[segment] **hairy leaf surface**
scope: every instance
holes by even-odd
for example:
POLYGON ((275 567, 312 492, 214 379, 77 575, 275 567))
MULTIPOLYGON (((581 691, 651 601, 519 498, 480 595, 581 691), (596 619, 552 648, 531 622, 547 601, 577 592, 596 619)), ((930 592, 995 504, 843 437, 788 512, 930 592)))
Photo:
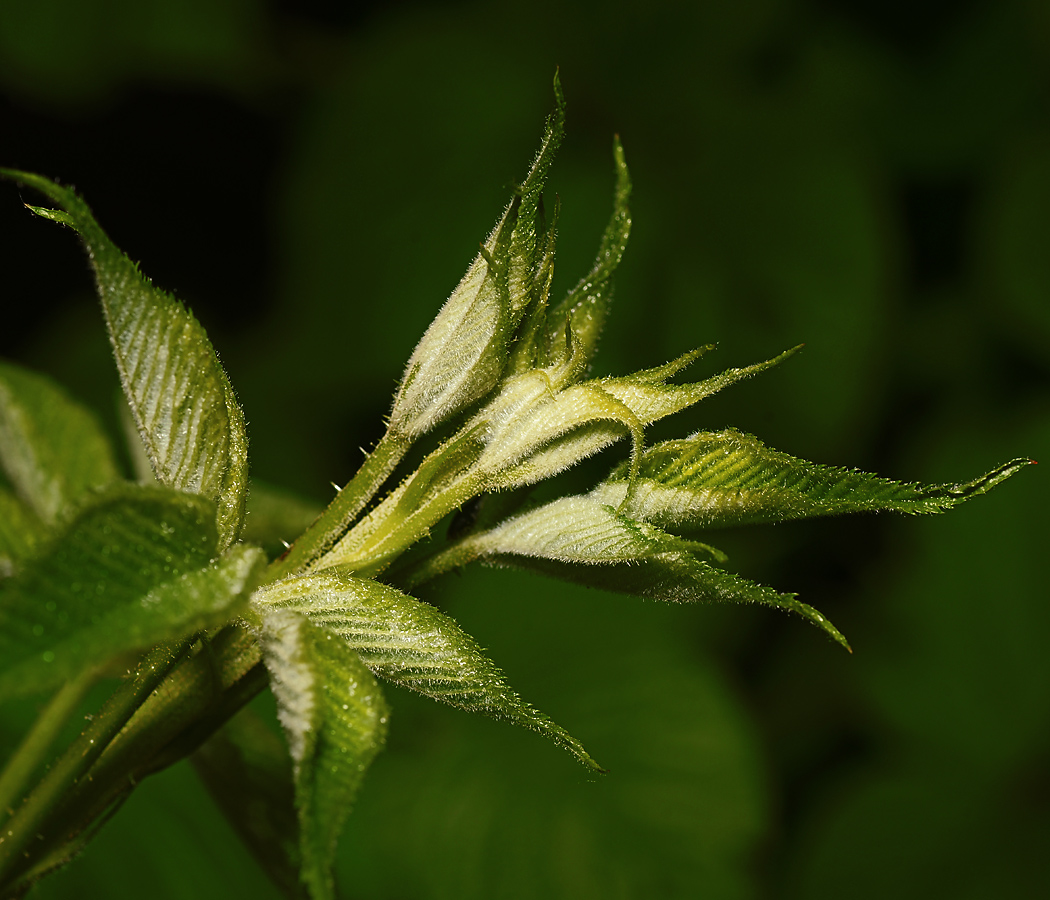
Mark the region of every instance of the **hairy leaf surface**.
POLYGON ((113 487, 75 518, 61 538, 0 588, 0 696, 36 691, 55 684, 82 667, 101 664, 119 655, 160 641, 187 635, 226 621, 241 602, 265 560, 259 549, 245 546, 212 563, 217 541, 213 504, 204 498, 157 487, 122 485, 113 487))
POLYGON ((314 900, 335 897, 332 869, 337 840, 367 768, 385 741, 388 716, 386 701, 372 673, 350 647, 330 631, 312 624, 308 619, 288 609, 272 609, 263 618, 263 658, 271 676, 271 682, 292 756, 302 864, 301 877, 314 900))
POLYGON ((480 557, 607 590, 673 602, 714 601, 755 602, 799 613, 848 648, 845 639, 825 617, 790 594, 783 594, 735 575, 697 558, 699 554, 725 559, 715 548, 670 535, 644 522, 634 520, 589 495, 562 498, 519 515, 486 532, 476 534, 449 549, 420 574, 427 578, 480 557))
POLYGON ((556 110, 548 119, 539 153, 521 186, 463 278, 422 337, 409 360, 390 417, 390 428, 414 439, 488 394, 498 381, 508 360, 509 344, 528 307, 536 301, 542 288, 543 230, 540 213, 540 197, 551 163, 564 133, 564 103, 559 84, 555 78, 556 110))
MULTIPOLYGON (((768 448, 751 435, 731 429, 658 444, 643 453, 630 497, 623 512, 667 529, 712 528, 860 512, 889 511, 916 514, 939 513, 987 491, 1032 461, 1015 459, 968 483, 928 485, 902 483, 854 470, 816 465, 768 448)), ((592 495, 604 502, 619 505, 627 493, 629 469, 623 465, 592 495)))
POLYGON ((41 192, 61 206, 61 210, 30 207, 41 216, 70 226, 83 238, 96 277, 99 294, 123 387, 158 482, 167 486, 208 497, 216 504, 222 550, 236 540, 243 524, 247 484, 247 445, 243 416, 228 379, 202 326, 180 302, 152 285, 99 227, 87 205, 74 192, 38 175, 0 169, 1 173, 41 192))
POLYGON ((546 716, 522 701, 507 685, 500 670, 482 652, 474 640, 449 617, 387 585, 357 577, 338 569, 327 569, 317 574, 293 578, 260 588, 253 597, 254 607, 264 614, 273 609, 286 609, 307 616, 312 622, 340 635, 372 671, 384 678, 435 699, 466 710, 505 719, 545 735, 594 771, 602 771, 580 743, 546 716))
POLYGON ((49 524, 55 523, 62 512, 90 489, 108 484, 119 477, 111 445, 94 415, 49 379, 8 363, 0 362, 0 463, 20 498, 28 504, 40 519, 49 524))

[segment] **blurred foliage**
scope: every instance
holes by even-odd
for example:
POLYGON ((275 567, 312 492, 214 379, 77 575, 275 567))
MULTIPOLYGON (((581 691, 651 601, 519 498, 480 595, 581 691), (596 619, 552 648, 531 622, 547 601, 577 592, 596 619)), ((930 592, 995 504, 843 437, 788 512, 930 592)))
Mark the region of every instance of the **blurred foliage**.
MULTIPOLYGON (((43 0, 4 4, 0 22, 0 161, 75 183, 112 237, 161 284, 192 305, 222 355, 248 415, 254 474, 322 503, 376 437, 403 362, 500 212, 508 183, 530 158, 558 64, 569 103, 568 138, 551 178, 563 205, 556 292, 585 271, 609 209, 612 134, 621 134, 634 179, 634 229, 597 364, 600 373, 634 371, 715 339, 721 346, 708 371, 750 362, 805 340, 801 356, 680 416, 655 438, 732 424, 793 455, 933 483, 968 477, 1014 455, 1050 458, 1050 10, 1041 0, 899 3, 788 0, 531 3, 528 12, 480 3, 357 5, 246 0, 43 0), (447 212, 441 230, 423 230, 434 207, 447 212)), ((855 646, 852 658, 799 622, 762 610, 664 607, 487 570, 441 582, 432 596, 501 661, 512 684, 580 737, 612 773, 596 783, 539 738, 394 694, 390 746, 371 770, 344 840, 340 876, 347 896, 842 897, 1012 896, 1036 896, 1050 878, 1044 850, 1050 836, 1048 618, 1041 561, 1050 491, 1040 471, 942 519, 804 523, 725 536, 735 571, 799 593, 840 625, 855 646), (583 644, 587 658, 566 668, 563 650, 583 644)), ((40 887, 39 896, 181 897, 276 896, 183 766, 145 783, 77 864, 40 887)), ((20 209, 13 187, 0 192, 4 312, 0 353, 48 372, 95 408, 112 409, 116 383, 78 246, 20 209)), ((2 712, 0 739, 6 745, 30 713, 22 703, 2 712)))

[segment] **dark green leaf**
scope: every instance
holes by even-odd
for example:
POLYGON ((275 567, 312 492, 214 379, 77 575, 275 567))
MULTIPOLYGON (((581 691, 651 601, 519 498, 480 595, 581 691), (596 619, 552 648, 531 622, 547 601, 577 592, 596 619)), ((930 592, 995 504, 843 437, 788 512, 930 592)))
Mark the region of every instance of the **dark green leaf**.
POLYGON ((301 877, 314 900, 326 900, 335 896, 332 870, 337 840, 367 768, 385 741, 388 713, 384 697, 371 672, 348 645, 326 629, 314 625, 303 616, 286 609, 274 609, 264 615, 263 654, 293 759, 302 866, 301 877))
POLYGON ((4 487, 0 487, 0 578, 6 578, 13 574, 19 566, 20 562, 31 556, 37 546, 44 540, 47 530, 37 516, 23 503, 4 487))
POLYGON ((545 735, 594 771, 602 771, 579 742, 547 717, 522 701, 507 685, 500 670, 482 653, 476 642, 449 617, 387 585, 357 577, 338 569, 327 569, 315 574, 289 579, 262 588, 252 597, 256 610, 286 609, 306 615, 311 621, 342 637, 377 675, 435 699, 466 710, 505 719, 545 735))
POLYGON ((205 498, 157 487, 115 485, 74 519, 65 533, 0 589, 0 695, 22 694, 52 686, 83 666, 102 664, 115 657, 167 639, 188 635, 226 621, 240 604, 264 560, 262 552, 247 545, 212 563, 217 541, 213 503, 205 498))
POLYGON ((53 524, 67 507, 76 502, 87 490, 116 481, 118 473, 110 443, 93 414, 69 397, 60 387, 44 377, 0 361, 0 462, 17 493, 45 523, 53 524))
POLYGON ((152 285, 99 227, 87 205, 73 192, 41 176, 1 169, 0 173, 38 190, 62 207, 62 211, 32 207, 40 216, 71 226, 83 239, 95 273, 99 292, 122 383, 154 473, 161 484, 208 497, 216 504, 222 550, 234 542, 242 528, 247 487, 247 446, 243 416, 228 379, 202 326, 180 302, 152 285))

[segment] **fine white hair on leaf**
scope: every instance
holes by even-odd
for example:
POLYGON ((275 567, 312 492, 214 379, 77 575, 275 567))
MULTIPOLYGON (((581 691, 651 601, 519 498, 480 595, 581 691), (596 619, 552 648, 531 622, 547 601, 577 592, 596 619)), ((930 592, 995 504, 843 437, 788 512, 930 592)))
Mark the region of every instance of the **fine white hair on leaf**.
POLYGON ((289 610, 273 610, 264 617, 262 646, 264 662, 271 675, 271 683, 278 707, 278 716, 286 735, 293 762, 298 769, 306 755, 308 741, 314 729, 316 680, 314 671, 309 664, 303 645, 302 629, 306 622, 303 617, 289 610))

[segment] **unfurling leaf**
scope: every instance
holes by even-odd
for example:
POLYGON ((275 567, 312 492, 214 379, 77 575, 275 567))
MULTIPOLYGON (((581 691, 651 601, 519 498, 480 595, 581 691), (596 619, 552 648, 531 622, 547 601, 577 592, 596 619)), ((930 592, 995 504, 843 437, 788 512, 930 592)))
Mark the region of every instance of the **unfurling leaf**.
POLYGON ((631 182, 622 145, 617 137, 614 142, 614 156, 617 178, 614 196, 614 209, 601 240, 596 260, 591 270, 547 316, 551 326, 548 341, 547 354, 551 363, 559 359, 562 349, 569 344, 570 335, 580 343, 584 359, 588 361, 593 357, 602 328, 610 306, 612 294, 612 277, 622 258, 630 232, 631 220, 627 204, 630 196, 631 182))
POLYGON ((814 623, 848 649, 845 639, 823 615, 790 594, 782 594, 715 567, 697 557, 702 554, 724 562, 724 556, 713 547, 668 534, 649 524, 632 519, 590 495, 565 497, 514 517, 496 527, 463 540, 415 571, 409 581, 414 584, 479 558, 531 570, 605 590, 674 602, 715 601, 756 602, 797 613, 814 623))
MULTIPOLYGON (((667 529, 691 530, 860 512, 889 511, 918 514, 942 512, 972 497, 984 493, 1032 461, 1027 459, 1015 459, 972 481, 960 484, 926 485, 901 483, 854 470, 828 467, 799 460, 769 448, 750 435, 731 429, 720 432, 695 434, 689 438, 654 445, 643 454, 623 513, 667 529)), ((622 465, 607 481, 593 492, 594 498, 617 506, 626 498, 630 471, 622 465)))
POLYGON ((388 716, 387 704, 374 677, 355 652, 336 635, 289 609, 273 608, 263 613, 263 654, 292 756, 300 838, 301 878, 313 900, 335 897, 332 869, 337 840, 367 768, 385 741, 388 716))
POLYGON ((152 285, 99 227, 86 203, 73 192, 39 175, 1 169, 0 174, 43 193, 63 209, 30 208, 41 216, 72 227, 84 241, 95 275, 108 329, 123 387, 157 480, 164 485, 210 498, 216 507, 221 550, 236 541, 243 524, 247 484, 247 445, 243 416, 228 379, 202 327, 180 302, 152 285))
POLYGON ((390 415, 390 430, 414 439, 487 395, 495 387, 507 364, 511 341, 529 306, 537 303, 545 281, 543 261, 547 255, 540 212, 540 197, 552 160, 564 134, 564 100, 556 77, 556 111, 548 118, 541 147, 526 179, 463 278, 422 337, 409 360, 390 415))
POLYGON ((116 657, 162 641, 184 637, 227 621, 244 602, 266 559, 256 547, 242 546, 213 562, 217 541, 213 503, 205 498, 158 487, 115 485, 79 514, 54 544, 28 562, 22 572, 0 584, 0 697, 32 692, 56 685, 83 667, 103 664, 116 657))
POLYGON ((479 712, 538 731, 573 754, 580 762, 595 771, 602 771, 578 741, 544 715, 522 701, 507 685, 501 672, 481 651, 474 640, 451 619, 429 605, 416 600, 387 585, 358 577, 338 569, 327 569, 319 573, 288 579, 260 588, 253 597, 253 607, 263 616, 280 609, 298 613, 342 638, 375 674, 435 699, 472 712, 479 712))
POLYGON ((53 525, 64 511, 90 489, 105 485, 119 478, 110 442, 92 413, 68 397, 64 391, 47 378, 0 361, 0 463, 19 497, 47 524, 53 525))

